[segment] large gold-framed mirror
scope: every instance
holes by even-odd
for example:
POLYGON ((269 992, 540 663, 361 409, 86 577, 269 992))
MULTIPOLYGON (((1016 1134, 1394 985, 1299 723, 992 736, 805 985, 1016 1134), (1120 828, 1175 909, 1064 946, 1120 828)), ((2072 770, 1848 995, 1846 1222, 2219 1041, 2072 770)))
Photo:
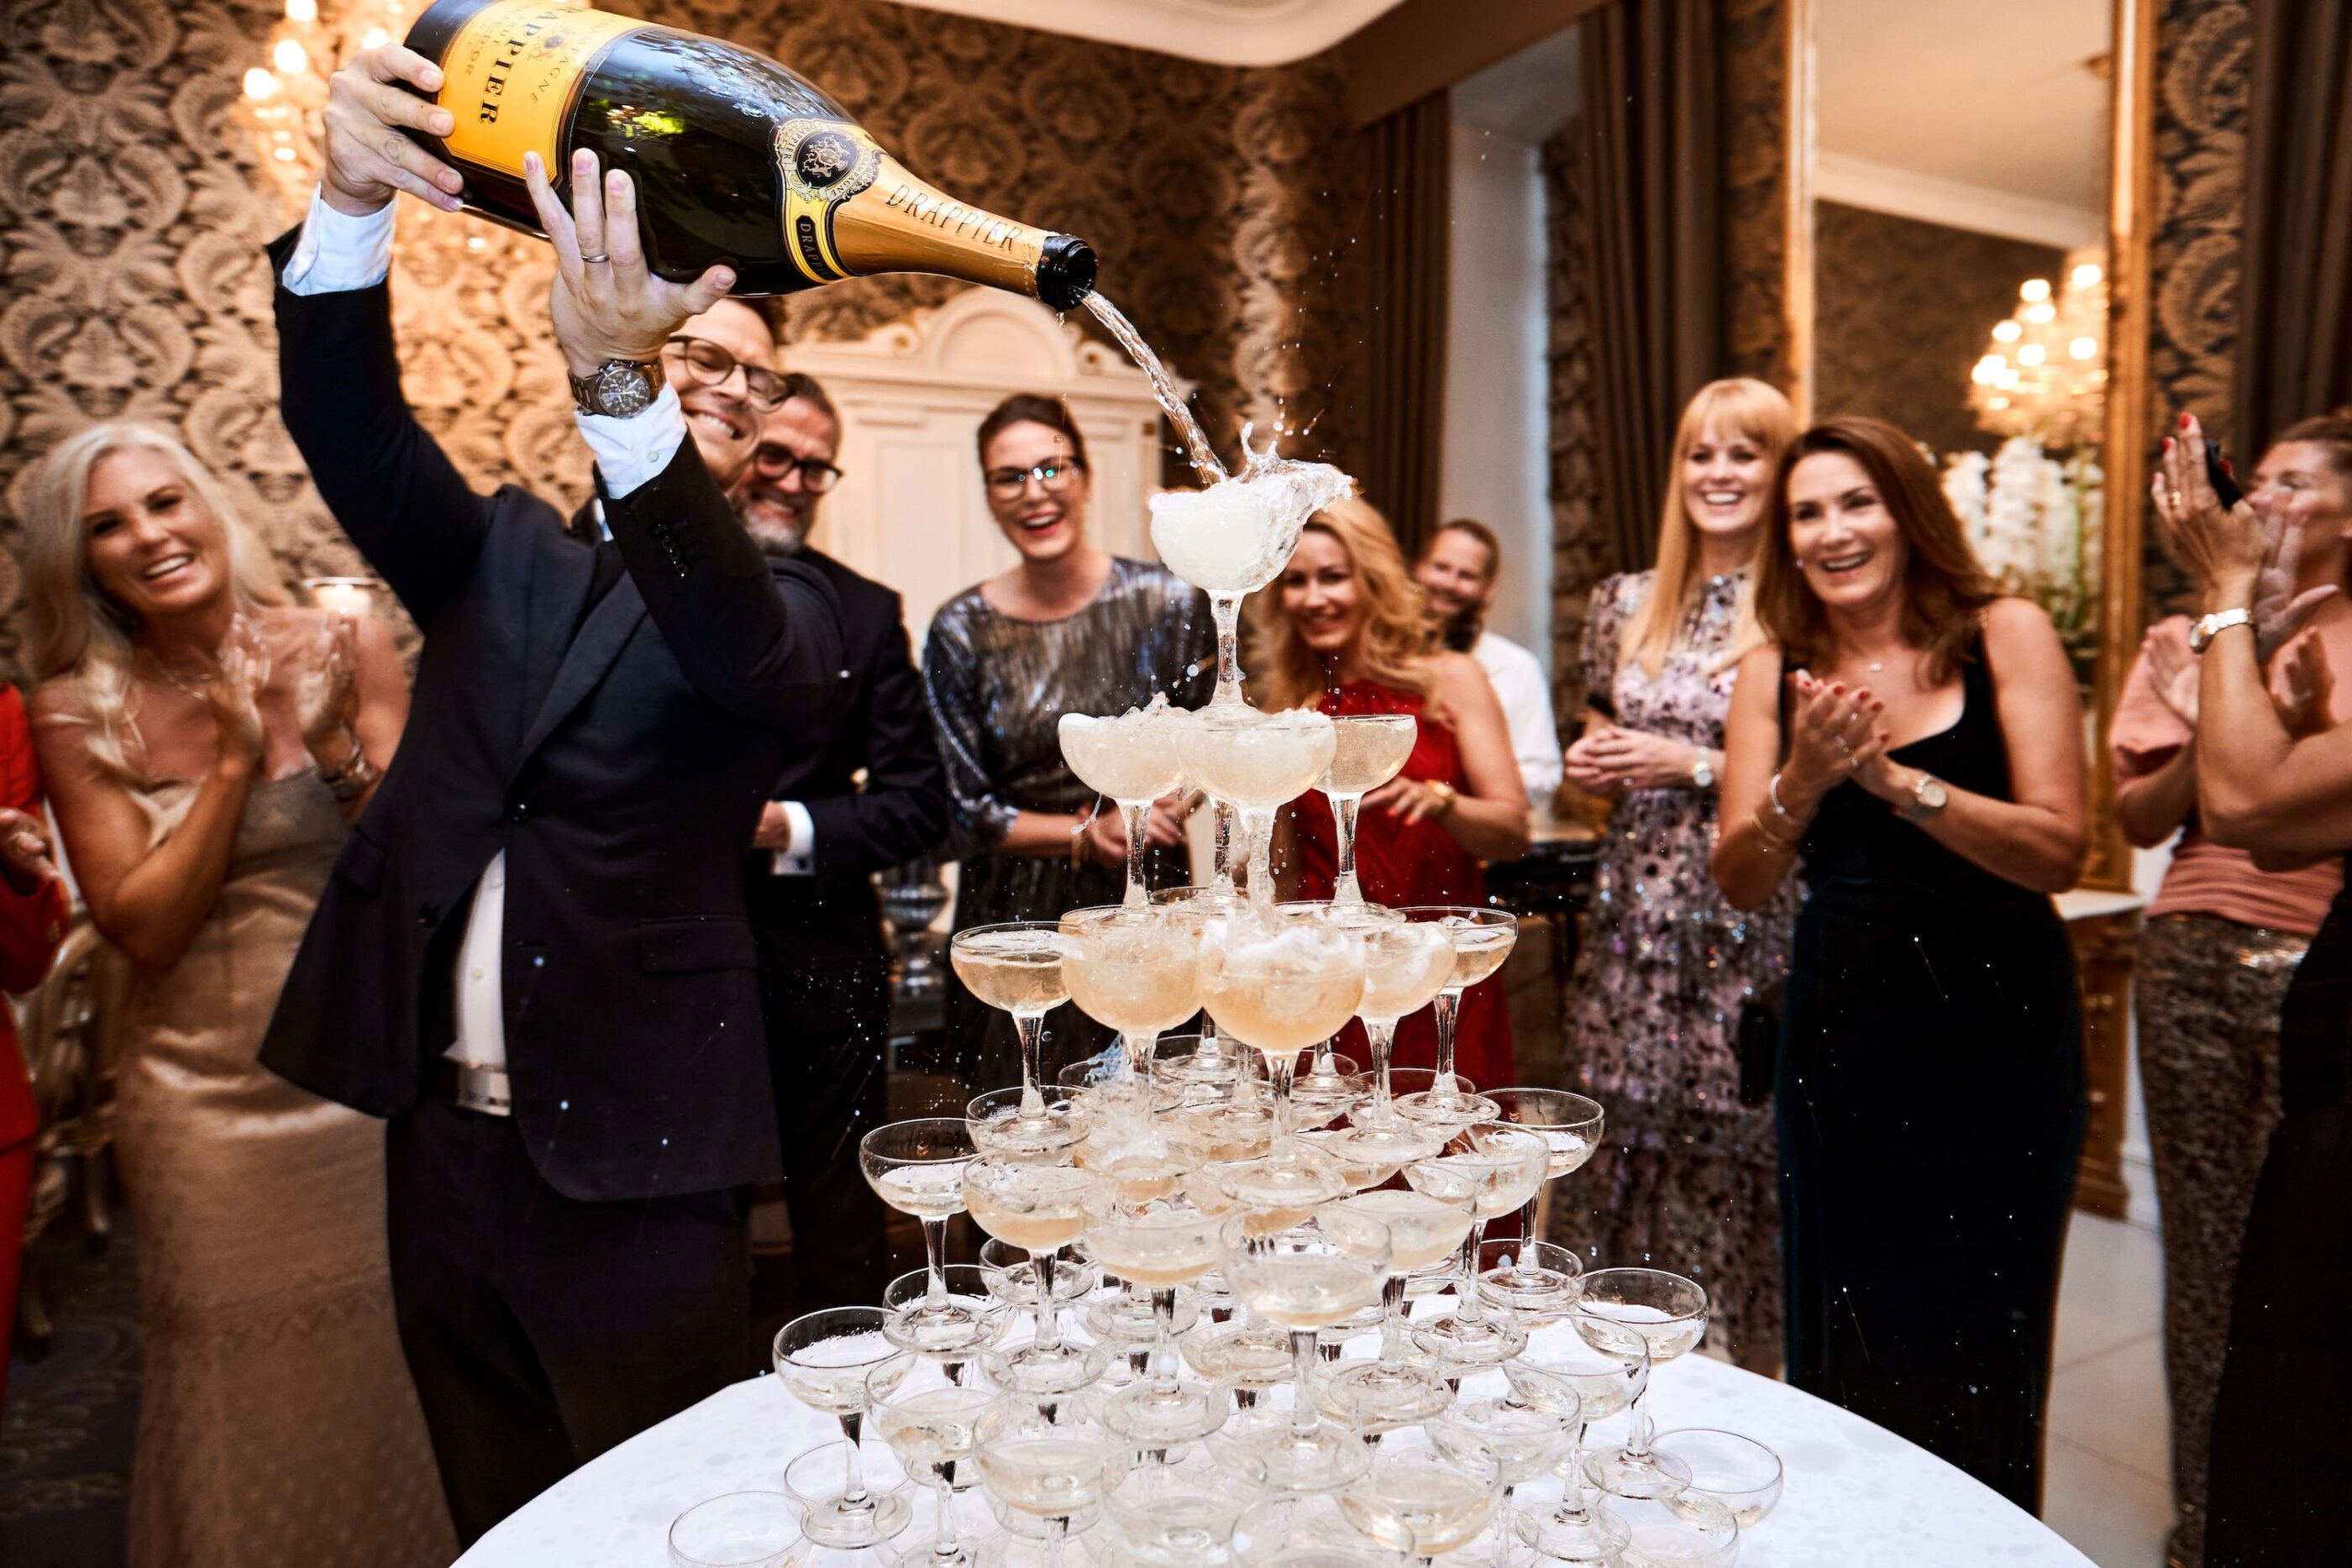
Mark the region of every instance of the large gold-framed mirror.
POLYGON ((2147 357, 2155 0, 1986 0, 1966 8, 1885 5, 1879 0, 1789 0, 1790 233, 1784 292, 1795 397, 1805 418, 1848 409, 1889 416, 1927 445, 1991 570, 2052 610, 2089 695, 2093 847, 2083 886, 2121 893, 2131 886, 2131 856, 2115 820, 2104 735, 2143 628, 2141 561, 2150 422, 2147 357))

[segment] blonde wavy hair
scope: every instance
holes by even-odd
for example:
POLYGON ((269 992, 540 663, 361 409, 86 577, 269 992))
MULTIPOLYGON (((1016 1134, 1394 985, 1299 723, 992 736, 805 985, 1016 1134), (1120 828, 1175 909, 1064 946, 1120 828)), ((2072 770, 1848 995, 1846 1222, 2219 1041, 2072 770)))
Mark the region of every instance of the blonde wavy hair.
MULTIPOLYGON (((1793 412, 1786 397, 1770 385, 1750 378, 1733 378, 1709 382, 1694 395, 1680 419, 1674 442, 1663 506, 1652 591, 1623 629, 1619 648, 1620 664, 1637 661, 1646 674, 1655 678, 1699 594, 1699 555, 1696 528, 1688 514, 1685 474, 1688 455, 1711 423, 1720 423, 1760 446, 1767 474, 1776 473, 1781 455, 1798 434, 1793 412)), ((1751 571, 1739 591, 1730 642, 1710 673, 1732 666, 1764 640, 1755 612, 1755 576, 1751 571)), ((1759 527, 1768 529, 1775 524, 1768 514, 1759 527)))
POLYGON ((25 601, 28 622, 27 672, 36 685, 64 675, 77 679, 90 754, 103 769, 126 781, 143 781, 144 767, 131 760, 137 741, 129 709, 139 618, 107 594, 89 570, 84 515, 90 474, 101 460, 115 453, 140 449, 158 455, 220 528, 226 541, 233 599, 240 610, 286 604, 289 599, 267 552, 238 518, 221 486, 183 443, 164 431, 134 422, 110 421, 90 426, 51 448, 31 476, 25 492, 25 601))
MULTIPOLYGON (((1369 503, 1350 497, 1314 514, 1305 528, 1335 538, 1350 558, 1364 613, 1359 649, 1363 677, 1426 697, 1430 690, 1429 655, 1433 632, 1422 595, 1385 517, 1369 503)), ((1251 600, 1253 663, 1264 668, 1258 682, 1265 708, 1277 709, 1315 705, 1329 683, 1324 661, 1302 638, 1293 619, 1282 611, 1279 578, 1275 585, 1251 600)))

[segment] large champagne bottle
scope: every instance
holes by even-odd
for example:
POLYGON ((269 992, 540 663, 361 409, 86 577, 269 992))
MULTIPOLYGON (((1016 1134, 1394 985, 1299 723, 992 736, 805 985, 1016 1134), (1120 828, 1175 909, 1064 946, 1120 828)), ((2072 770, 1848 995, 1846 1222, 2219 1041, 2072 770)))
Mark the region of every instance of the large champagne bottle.
POLYGON ((820 89, 775 61, 727 43, 554 0, 436 0, 410 28, 407 47, 440 64, 446 77, 437 99, 457 122, 446 141, 420 139, 465 176, 467 205, 509 225, 541 234, 523 183, 523 153, 537 150, 565 193, 564 171, 575 149, 593 150, 604 168, 629 171, 639 193, 640 226, 648 263, 663 277, 681 283, 722 262, 737 270, 737 295, 789 293, 852 277, 887 272, 931 272, 1030 294, 1057 310, 1075 307, 1093 287, 1097 257, 1085 241, 1016 223, 959 203, 908 172, 820 89))

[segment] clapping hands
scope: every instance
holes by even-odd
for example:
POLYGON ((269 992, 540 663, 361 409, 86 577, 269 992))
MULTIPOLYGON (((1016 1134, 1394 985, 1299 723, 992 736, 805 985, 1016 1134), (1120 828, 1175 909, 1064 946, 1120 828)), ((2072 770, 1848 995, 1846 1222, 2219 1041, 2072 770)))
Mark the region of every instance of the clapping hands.
POLYGON ((1889 735, 1879 727, 1885 706, 1865 687, 1848 688, 1842 683, 1822 683, 1801 669, 1788 675, 1792 699, 1789 753, 1781 772, 1787 789, 1797 799, 1814 801, 1850 776, 1869 789, 1881 782, 1889 735))

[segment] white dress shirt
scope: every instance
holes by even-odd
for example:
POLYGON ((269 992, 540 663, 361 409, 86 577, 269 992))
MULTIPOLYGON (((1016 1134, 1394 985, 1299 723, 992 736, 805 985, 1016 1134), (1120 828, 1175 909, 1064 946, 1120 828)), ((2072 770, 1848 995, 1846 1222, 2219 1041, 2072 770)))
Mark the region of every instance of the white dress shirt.
MULTIPOLYGON (((453 1061, 501 1069, 506 1065, 501 964, 506 872, 505 851, 497 852, 478 883, 454 971, 456 1039, 445 1054, 453 1061)), ((365 217, 352 217, 332 208, 315 192, 304 229, 282 275, 285 287, 299 296, 372 287, 388 277, 397 209, 391 204, 365 217)), ((688 433, 676 390, 666 385, 656 400, 636 417, 622 418, 576 413, 577 423, 602 474, 607 494, 627 495, 665 470, 688 433)))
POLYGON ((1504 710, 1513 749, 1530 804, 1539 810, 1549 801, 1562 781, 1564 764, 1556 729, 1548 681, 1534 653, 1491 632, 1484 632, 1470 652, 1486 671, 1504 710))

